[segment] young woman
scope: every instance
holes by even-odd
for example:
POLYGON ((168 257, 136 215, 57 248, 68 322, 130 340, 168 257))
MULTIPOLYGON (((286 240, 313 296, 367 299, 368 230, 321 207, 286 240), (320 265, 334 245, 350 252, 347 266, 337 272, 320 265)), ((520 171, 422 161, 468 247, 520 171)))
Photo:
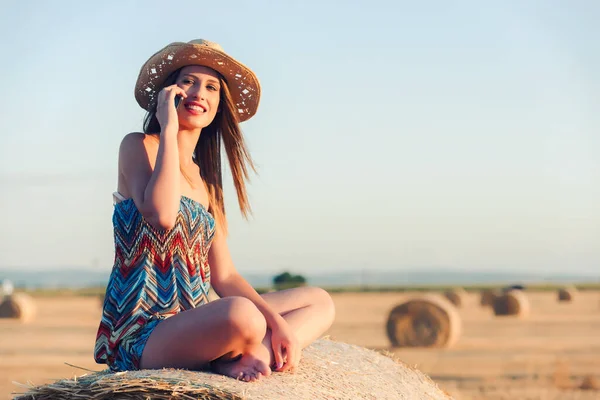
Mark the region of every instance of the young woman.
POLYGON ((334 320, 334 307, 329 294, 318 288, 306 287, 259 295, 236 270, 228 249, 226 239, 227 226, 222 189, 221 146, 225 149, 242 214, 246 216, 250 210, 245 187, 249 169, 254 168, 239 126, 256 113, 260 96, 260 84, 252 71, 228 55, 217 44, 203 40, 194 40, 187 43, 173 43, 155 53, 141 68, 135 91, 136 100, 147 112, 143 133, 130 133, 123 139, 119 153, 118 181, 113 218, 115 241, 115 262, 109 279, 94 351, 95 362, 107 364, 112 371, 167 368, 204 369, 251 382, 274 371, 292 371, 299 363, 302 349, 326 331, 334 320), (221 298, 209 303, 208 294, 212 287, 221 298))

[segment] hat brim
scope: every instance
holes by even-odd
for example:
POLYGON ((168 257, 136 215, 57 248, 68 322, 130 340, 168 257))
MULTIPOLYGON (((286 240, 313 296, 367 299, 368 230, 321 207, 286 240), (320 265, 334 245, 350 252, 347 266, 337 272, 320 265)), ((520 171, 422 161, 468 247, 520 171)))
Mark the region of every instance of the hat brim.
POLYGON ((218 72, 225 79, 238 113, 239 122, 248 120, 256 113, 259 104, 261 91, 260 84, 256 76, 250 69, 220 50, 202 44, 178 42, 170 44, 156 53, 148 59, 141 69, 135 87, 135 97, 139 105, 144 109, 150 111, 155 104, 158 92, 169 75, 180 68, 191 65, 199 65, 208 67, 218 72))

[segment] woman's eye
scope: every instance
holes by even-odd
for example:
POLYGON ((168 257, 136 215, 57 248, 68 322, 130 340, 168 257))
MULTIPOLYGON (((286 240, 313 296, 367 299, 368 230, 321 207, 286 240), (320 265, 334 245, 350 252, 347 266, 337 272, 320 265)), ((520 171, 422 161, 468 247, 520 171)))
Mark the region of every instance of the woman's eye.
POLYGON ((181 82, 184 84, 193 84, 193 81, 189 79, 185 79, 181 82))
POLYGON ((218 89, 213 85, 208 85, 207 88, 212 91, 216 91, 218 89))

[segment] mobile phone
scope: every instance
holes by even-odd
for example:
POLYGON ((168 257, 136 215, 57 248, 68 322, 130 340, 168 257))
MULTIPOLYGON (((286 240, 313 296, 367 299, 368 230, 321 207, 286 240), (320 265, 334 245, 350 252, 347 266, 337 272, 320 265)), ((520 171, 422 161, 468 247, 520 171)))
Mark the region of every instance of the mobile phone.
POLYGON ((175 98, 174 102, 175 104, 175 108, 178 109, 179 103, 180 105, 182 98, 183 100, 183 96, 179 95, 176 95, 175 98))

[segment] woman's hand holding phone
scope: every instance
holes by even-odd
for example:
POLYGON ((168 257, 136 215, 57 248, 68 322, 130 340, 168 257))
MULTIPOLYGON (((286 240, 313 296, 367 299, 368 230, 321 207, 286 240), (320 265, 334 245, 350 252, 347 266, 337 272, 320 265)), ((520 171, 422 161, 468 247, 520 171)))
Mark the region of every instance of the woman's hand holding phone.
POLYGON ((161 131, 164 132, 168 129, 177 132, 179 128, 177 109, 183 99, 187 97, 185 91, 177 85, 172 85, 166 87, 159 92, 158 96, 156 116, 161 127, 161 131))

